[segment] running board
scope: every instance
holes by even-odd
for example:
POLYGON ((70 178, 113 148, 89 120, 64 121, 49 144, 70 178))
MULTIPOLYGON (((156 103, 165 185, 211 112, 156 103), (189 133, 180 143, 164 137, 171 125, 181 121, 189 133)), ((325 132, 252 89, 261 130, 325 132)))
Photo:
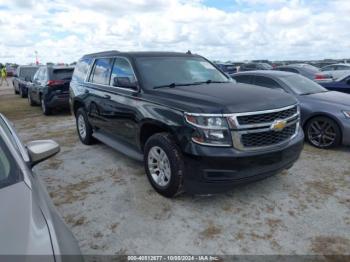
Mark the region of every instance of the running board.
POLYGON ((106 145, 131 158, 137 161, 143 162, 143 154, 132 148, 125 143, 115 139, 103 132, 94 130, 92 136, 106 145))

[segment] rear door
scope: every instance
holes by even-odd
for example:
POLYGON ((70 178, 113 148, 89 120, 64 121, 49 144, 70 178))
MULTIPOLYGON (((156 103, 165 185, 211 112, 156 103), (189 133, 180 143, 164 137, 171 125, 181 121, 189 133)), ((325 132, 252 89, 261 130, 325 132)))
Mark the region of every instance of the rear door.
POLYGON ((88 95, 87 99, 89 102, 87 110, 88 110, 89 120, 92 125, 104 131, 108 131, 109 120, 111 117, 111 110, 109 104, 111 97, 109 93, 110 89, 109 84, 114 58, 96 58, 93 65, 91 72, 86 84, 88 95))

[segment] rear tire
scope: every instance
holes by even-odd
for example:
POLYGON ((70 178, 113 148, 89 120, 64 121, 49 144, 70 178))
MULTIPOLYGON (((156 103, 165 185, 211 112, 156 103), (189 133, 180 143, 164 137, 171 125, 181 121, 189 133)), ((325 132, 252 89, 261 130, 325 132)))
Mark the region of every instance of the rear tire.
POLYGON ((328 117, 321 116, 310 119, 307 123, 305 127, 305 131, 306 139, 310 144, 318 148, 324 149, 328 149, 336 147, 340 145, 342 136, 341 131, 337 123, 332 119, 328 117))
POLYGON ((153 188, 161 195, 171 198, 181 193, 183 182, 183 176, 185 171, 184 164, 184 160, 181 152, 170 133, 159 133, 152 136, 147 140, 144 151, 144 163, 147 176, 153 188))
POLYGON ((31 106, 35 106, 35 105, 34 101, 33 101, 31 96, 29 92, 28 93, 28 97, 27 95, 29 105, 31 106))
POLYGON ((27 95, 23 92, 23 88, 21 86, 19 89, 19 93, 21 97, 21 98, 25 98, 26 96, 27 95))
POLYGON ((41 106, 43 114, 47 116, 50 115, 51 115, 51 110, 46 104, 44 99, 42 97, 41 99, 41 106))
POLYGON ((92 135, 93 134, 93 130, 92 127, 88 121, 88 118, 84 108, 82 108, 82 107, 78 109, 76 113, 76 125, 79 138, 82 143, 86 145, 90 145, 94 143, 96 141, 95 140, 92 135))

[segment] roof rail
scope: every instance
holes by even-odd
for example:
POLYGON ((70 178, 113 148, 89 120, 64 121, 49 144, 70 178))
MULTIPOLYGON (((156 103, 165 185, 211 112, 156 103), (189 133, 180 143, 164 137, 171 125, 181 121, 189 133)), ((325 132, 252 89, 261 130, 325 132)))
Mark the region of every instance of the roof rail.
POLYGON ((108 50, 110 51, 105 51, 93 53, 88 54, 84 55, 84 57, 95 56, 111 55, 118 53, 120 53, 119 51, 115 50, 108 50))

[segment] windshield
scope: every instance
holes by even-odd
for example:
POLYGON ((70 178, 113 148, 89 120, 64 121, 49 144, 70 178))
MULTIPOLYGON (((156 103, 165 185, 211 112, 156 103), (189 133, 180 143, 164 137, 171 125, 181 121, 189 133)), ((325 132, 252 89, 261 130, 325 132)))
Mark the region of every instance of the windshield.
POLYGON ((288 85, 288 87, 292 89, 292 91, 299 95, 313 94, 316 93, 327 92, 328 90, 311 80, 299 75, 289 75, 291 76, 286 76, 281 78, 281 79, 284 83, 288 85))
POLYGON ((19 77, 32 79, 32 78, 38 69, 37 67, 32 67, 30 68, 22 68, 20 69, 20 73, 19 77))
POLYGON ((19 169, 12 156, 11 156, 9 151, 2 138, 0 136, 0 189, 7 186, 14 184, 19 181, 20 176, 18 175, 20 174, 19 169))
POLYGON ((149 89, 156 87, 165 86, 188 85, 203 82, 229 82, 228 78, 218 70, 214 66, 204 59, 199 57, 141 57, 136 59, 136 65, 146 88, 149 89))

